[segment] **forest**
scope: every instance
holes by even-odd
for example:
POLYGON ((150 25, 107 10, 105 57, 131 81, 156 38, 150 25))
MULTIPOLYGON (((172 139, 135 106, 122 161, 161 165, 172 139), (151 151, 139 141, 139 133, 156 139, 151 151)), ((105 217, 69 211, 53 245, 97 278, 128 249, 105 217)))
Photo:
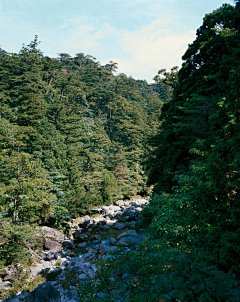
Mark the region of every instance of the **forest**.
MULTIPOLYGON (((226 4, 204 16, 202 25, 197 29, 196 38, 183 55, 182 68, 173 67, 169 73, 162 68, 154 78, 154 85, 142 80, 136 80, 123 74, 116 75, 117 62, 102 65, 92 56, 79 53, 73 57, 63 52, 55 59, 44 56, 40 49, 37 35, 29 45, 24 45, 18 54, 0 49, 0 226, 0 268, 22 259, 23 249, 22 242, 29 240, 31 229, 38 225, 46 225, 63 228, 66 221, 89 212, 92 207, 139 195, 144 196, 151 194, 150 202, 143 212, 143 218, 138 228, 147 228, 150 236, 140 244, 135 253, 122 255, 114 260, 109 258, 108 263, 114 269, 135 277, 132 281, 127 278, 109 284, 108 266, 100 268, 103 277, 95 288, 81 288, 82 292, 90 293, 89 301, 94 301, 94 293, 105 287, 132 287, 127 301, 201 301, 240 301, 240 180, 239 175, 240 165, 240 1, 234 6, 226 4)), ((112 301, 121 301, 112 297, 112 301)))

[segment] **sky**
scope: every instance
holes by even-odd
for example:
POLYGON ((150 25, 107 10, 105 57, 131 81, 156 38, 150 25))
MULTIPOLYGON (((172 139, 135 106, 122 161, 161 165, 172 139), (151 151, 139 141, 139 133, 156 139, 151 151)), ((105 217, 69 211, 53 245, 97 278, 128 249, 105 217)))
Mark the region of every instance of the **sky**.
POLYGON ((169 71, 172 66, 181 66, 181 58, 189 45, 194 41, 197 28, 201 26, 204 15, 218 8, 224 3, 234 4, 233 0, 224 1, 219 0, 110 0, 0 0, 0 47, 8 52, 18 53, 24 43, 26 45, 33 41, 36 34, 41 42, 39 46, 44 55, 56 58, 59 53, 67 53, 73 56, 77 53, 90 54, 103 64, 113 61, 118 63, 118 73, 124 73, 137 79, 146 80, 150 83, 160 68, 165 68, 169 71))

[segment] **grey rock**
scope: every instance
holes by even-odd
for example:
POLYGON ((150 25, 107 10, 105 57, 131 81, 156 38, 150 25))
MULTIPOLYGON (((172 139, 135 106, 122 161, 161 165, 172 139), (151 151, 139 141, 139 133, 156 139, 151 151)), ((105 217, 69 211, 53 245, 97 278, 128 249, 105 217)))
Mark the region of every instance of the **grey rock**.
POLYGON ((23 290, 18 296, 21 301, 24 300, 29 293, 27 291, 23 290))
POLYGON ((115 223, 117 224, 113 225, 113 228, 119 230, 126 228, 126 223, 115 223))
POLYGON ((97 240, 101 240, 101 235, 97 234, 93 236, 92 235, 91 241, 97 240))
POLYGON ((89 248, 88 251, 88 253, 97 253, 97 250, 94 248, 89 248))
POLYGON ((11 297, 2 301, 3 302, 20 302, 20 300, 18 296, 16 295, 15 295, 11 297))
POLYGON ((38 255, 43 259, 47 258, 46 257, 46 253, 42 252, 39 252, 38 255))
POLYGON ((55 241, 62 242, 64 240, 65 236, 61 231, 45 226, 43 226, 44 227, 41 227, 42 232, 43 230, 43 237, 46 239, 54 240, 55 241))
POLYGON ((95 223, 91 223, 89 226, 89 228, 93 229, 98 227, 97 226, 95 223))
POLYGON ((55 256, 55 253, 51 252, 49 252, 46 256, 46 260, 49 261, 53 260, 55 256))
POLYGON ((110 244, 113 245, 116 243, 116 239, 112 238, 110 238, 110 244))
POLYGON ((99 213, 97 214, 103 213, 103 211, 102 207, 96 207, 90 210, 92 211, 90 212, 95 213, 99 213))
POLYGON ((97 265, 92 265, 89 263, 85 263, 85 265, 83 267, 83 273, 87 275, 87 277, 93 278, 93 276, 94 278, 98 270, 96 266, 97 265))
POLYGON ((104 225, 100 226, 100 229, 105 230, 111 229, 110 228, 110 226, 108 225, 104 225))
POLYGON ((82 241, 88 238, 89 236, 86 234, 78 234, 77 237, 74 238, 78 240, 78 241, 82 241))
POLYGON ((116 246, 112 246, 110 247, 109 247, 108 251, 113 251, 111 252, 116 251, 120 249, 116 246))
POLYGON ((101 243, 101 240, 95 240, 91 242, 95 245, 97 245, 101 243))
POLYGON ((38 263, 36 264, 35 265, 35 266, 30 267, 30 271, 32 276, 35 277, 41 272, 44 267, 42 264, 38 263))
POLYGON ((77 246, 80 248, 82 248, 86 247, 87 243, 86 245, 86 242, 81 242, 83 243, 79 243, 77 246))
POLYGON ((82 229, 78 230, 74 230, 73 233, 72 232, 74 238, 76 239, 82 236, 82 229))
POLYGON ((6 281, 15 282, 19 280, 19 277, 15 276, 14 276, 9 275, 5 276, 3 280, 6 281))
POLYGON ((131 208, 127 208, 120 216, 118 216, 119 221, 124 221, 122 222, 130 221, 135 219, 138 211, 135 211, 137 210, 133 207, 129 207, 131 208))
POLYGON ((67 290, 64 297, 66 300, 67 301, 74 301, 79 302, 78 297, 78 291, 76 290, 67 290))
POLYGON ((62 243, 63 247, 66 248, 74 249, 75 247, 75 242, 74 244, 73 240, 64 240, 62 243))
POLYGON ((109 209, 115 211, 113 212, 121 211, 121 207, 113 205, 111 205, 110 204, 109 209))
POLYGON ((61 269, 65 269, 66 267, 67 265, 68 267, 68 263, 69 262, 65 261, 61 263, 60 266, 61 269))
POLYGON ((102 243, 99 245, 99 249, 104 252, 108 251, 109 247, 109 246, 104 243, 102 243))
POLYGON ((54 259, 55 259, 58 260, 56 259, 62 258, 63 254, 61 252, 57 252, 56 254, 55 252, 54 259))
POLYGON ((17 270, 15 266, 11 265, 9 266, 4 268, 0 271, 0 275, 5 275, 3 276, 7 275, 10 275, 16 272, 17 270))
POLYGON ((87 229, 88 228, 84 228, 80 231, 82 231, 82 234, 84 234, 88 236, 92 235, 91 234, 90 230, 93 230, 91 228, 87 229))
POLYGON ((55 241, 51 240, 47 240, 44 244, 44 248, 47 250, 52 250, 57 251, 62 249, 62 245, 59 243, 55 241))
POLYGON ((82 217, 78 224, 80 228, 81 227, 86 227, 90 226, 91 222, 91 218, 87 215, 83 217, 82 217))
POLYGON ((96 258, 96 254, 94 253, 88 253, 86 254, 85 254, 81 257, 83 258, 80 258, 82 263, 91 261, 92 260, 96 258))
POLYGON ((50 282, 45 282, 39 286, 31 292, 29 294, 25 299, 24 302, 59 302, 61 301, 60 294, 50 282))
POLYGON ((79 276, 78 274, 78 279, 83 280, 87 278, 87 275, 83 273, 82 272, 79 276))
POLYGON ((136 224, 136 221, 132 221, 128 223, 128 227, 131 228, 135 228, 136 224))
POLYGON ((8 281, 0 283, 0 290, 6 290, 10 289, 11 286, 12 288, 12 283, 8 281))
POLYGON ((143 239, 138 235, 136 231, 132 230, 125 232, 119 235, 116 239, 116 245, 126 245, 124 246, 131 245, 136 245, 140 243, 143 239))
POLYGON ((100 216, 101 217, 95 217, 93 220, 93 222, 97 225, 102 225, 106 224, 106 219, 104 217, 100 216))

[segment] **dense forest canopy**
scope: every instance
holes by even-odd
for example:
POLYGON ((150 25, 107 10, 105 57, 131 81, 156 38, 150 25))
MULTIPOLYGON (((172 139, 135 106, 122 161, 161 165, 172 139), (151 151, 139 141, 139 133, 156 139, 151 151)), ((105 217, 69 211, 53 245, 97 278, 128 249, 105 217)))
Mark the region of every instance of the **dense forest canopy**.
MULTIPOLYGON (((148 227, 149 236, 130 257, 127 253, 111 263, 111 268, 123 274, 127 273, 137 279, 128 301, 235 301, 240 301, 240 230, 239 226, 240 216, 240 125, 240 3, 236 0, 236 7, 226 4, 205 16, 194 41, 185 52, 180 70, 175 67, 169 72, 162 68, 154 78, 156 84, 149 84, 145 81, 136 80, 123 74, 115 75, 118 63, 112 62, 103 66, 91 56, 79 53, 74 57, 62 52, 56 60, 45 56, 38 48, 37 36, 29 45, 23 47, 18 54, 10 54, 3 50, 0 51, 0 200, 2 228, 6 220, 13 229, 12 233, 4 232, 4 255, 15 255, 9 247, 19 241, 14 236, 14 231, 33 223, 61 226, 64 220, 86 212, 94 205, 108 203, 118 198, 125 198, 138 194, 147 195, 153 186, 150 202, 143 213, 143 219, 139 228, 148 227)), ((95 290, 105 288, 104 277, 96 286, 95 290)), ((120 285, 130 287, 129 281, 126 277, 120 285)), ((13 260, 5 257, 4 265, 13 260)))
POLYGON ((170 101, 171 93, 167 85, 161 84, 149 84, 145 81, 136 80, 123 74, 114 75, 118 64, 113 62, 102 66, 92 56, 78 53, 73 58, 68 54, 61 52, 56 60, 45 56, 38 48, 38 41, 36 37, 29 45, 23 46, 19 53, 8 53, 1 49, 0 64, 0 83, 1 87, 0 98, 1 151, 0 156, 1 182, 0 192, 2 217, 12 217, 13 221, 47 223, 59 225, 65 220, 88 211, 94 205, 111 202, 115 199, 128 197, 138 194, 147 194, 146 177, 146 157, 151 151, 147 142, 148 137, 155 133, 159 126, 159 118, 163 103, 170 101))

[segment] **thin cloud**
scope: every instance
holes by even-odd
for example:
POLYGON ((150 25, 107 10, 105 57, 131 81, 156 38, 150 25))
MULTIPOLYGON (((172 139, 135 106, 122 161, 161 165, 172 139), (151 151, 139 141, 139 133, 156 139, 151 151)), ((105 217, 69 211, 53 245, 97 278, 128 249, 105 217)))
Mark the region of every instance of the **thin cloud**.
POLYGON ((125 58, 121 57, 110 58, 106 61, 112 60, 117 62, 119 66, 119 71, 135 77, 151 81, 159 69, 164 68, 169 69, 176 65, 181 66, 181 58, 188 46, 195 38, 195 30, 190 30, 186 32, 173 32, 169 27, 163 28, 159 25, 163 24, 164 20, 159 19, 144 27, 140 30, 136 32, 130 32, 126 33, 120 42, 122 49, 125 54, 125 58))

